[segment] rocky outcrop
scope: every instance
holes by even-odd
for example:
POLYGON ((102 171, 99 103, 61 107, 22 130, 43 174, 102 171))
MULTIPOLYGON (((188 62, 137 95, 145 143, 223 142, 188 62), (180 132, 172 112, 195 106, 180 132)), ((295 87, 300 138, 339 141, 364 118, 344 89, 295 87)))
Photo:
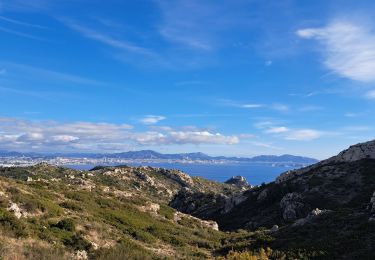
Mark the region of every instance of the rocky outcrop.
POLYGON ((143 172, 138 172, 136 173, 138 177, 150 185, 153 186, 155 185, 155 183, 152 177, 151 177, 147 174, 143 172))
POLYGON ((280 203, 280 207, 282 210, 282 215, 284 220, 289 221, 297 219, 301 212, 304 207, 304 204, 300 195, 296 193, 287 193, 282 199, 280 203))
POLYGON ((149 202, 149 203, 146 204, 146 205, 139 207, 140 210, 144 212, 149 212, 154 214, 158 214, 158 213, 160 209, 160 205, 156 203, 149 202))
POLYGON ((261 191, 257 197, 257 201, 261 201, 267 198, 268 193, 268 189, 265 189, 261 191))
POLYGON ((369 221, 375 221, 375 190, 370 200, 370 203, 368 207, 369 210, 371 215, 370 216, 369 221))
POLYGON ((304 218, 303 218, 296 220, 293 226, 301 226, 311 222, 318 217, 323 214, 330 212, 330 210, 321 210, 318 208, 317 208, 313 210, 304 218))
POLYGON ((316 169, 329 164, 342 163, 346 163, 355 162, 364 159, 375 159, 375 140, 367 142, 356 144, 341 152, 337 155, 313 165, 301 169, 295 170, 291 170, 281 174, 281 175, 276 178, 275 182, 279 184, 287 181, 296 177, 303 175, 308 172, 312 171, 316 169))
POLYGON ((179 191, 170 203, 170 206, 182 212, 193 215, 200 218, 209 219, 214 219, 218 216, 229 212, 235 207, 247 199, 243 192, 241 192, 230 194, 216 193, 209 191, 199 191, 188 188, 185 187, 179 191))
POLYGON ((375 141, 368 141, 370 142, 361 143, 351 146, 347 149, 343 151, 336 156, 328 160, 332 160, 338 162, 350 162, 357 161, 362 159, 366 159, 372 158, 370 159, 375 159, 375 141))
POLYGON ((163 169, 159 169, 159 173, 160 173, 169 178, 177 182, 184 187, 189 187, 194 185, 194 182, 192 178, 187 174, 181 171, 177 170, 171 170, 163 169))
POLYGON ((234 185, 242 189, 250 188, 251 186, 247 181, 245 177, 241 176, 234 176, 232 177, 226 181, 224 183, 234 185))
POLYGON ((201 225, 201 227, 212 229, 218 231, 219 229, 218 223, 214 221, 208 220, 203 220, 181 212, 178 211, 174 213, 174 221, 177 223, 183 219, 186 218, 193 220, 197 222, 201 225))
POLYGON ((13 213, 16 218, 20 219, 20 218, 25 216, 26 214, 27 213, 23 211, 18 205, 18 204, 11 202, 10 202, 8 207, 7 209, 8 211, 13 213))
POLYGON ((84 250, 80 250, 76 251, 76 252, 72 254, 72 258, 76 260, 84 260, 88 259, 88 255, 86 251, 84 250))

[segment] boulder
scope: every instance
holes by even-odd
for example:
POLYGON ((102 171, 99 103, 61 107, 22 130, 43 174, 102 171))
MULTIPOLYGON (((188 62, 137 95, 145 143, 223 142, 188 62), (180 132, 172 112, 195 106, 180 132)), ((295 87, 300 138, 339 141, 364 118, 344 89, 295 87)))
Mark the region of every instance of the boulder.
POLYGON ((274 225, 270 230, 270 232, 273 232, 271 233, 276 232, 279 230, 279 226, 278 225, 274 225))

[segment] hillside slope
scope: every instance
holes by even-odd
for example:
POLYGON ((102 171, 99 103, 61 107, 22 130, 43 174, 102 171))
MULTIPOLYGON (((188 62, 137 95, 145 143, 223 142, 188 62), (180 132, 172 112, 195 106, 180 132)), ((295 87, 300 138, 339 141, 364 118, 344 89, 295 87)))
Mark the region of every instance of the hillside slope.
POLYGON ((237 190, 235 186, 211 182, 198 178, 193 178, 179 171, 145 167, 99 167, 91 171, 79 171, 51 166, 44 163, 32 167, 20 168, 0 168, 0 252, 3 259, 83 259, 87 258, 98 259, 119 259, 210 258, 215 248, 219 247, 224 234, 219 231, 215 222, 201 220, 175 211, 166 204, 180 189, 187 186, 193 189, 231 194, 237 190))
MULTIPOLYGON (((279 250, 302 249, 310 252, 319 251, 326 257, 333 258, 346 258, 351 259, 359 257, 371 259, 375 258, 375 218, 375 141, 353 146, 334 157, 303 169, 291 171, 283 174, 274 182, 247 190, 241 192, 241 201, 228 211, 223 210, 225 204, 220 202, 218 194, 213 199, 212 195, 199 192, 192 192, 180 191, 170 205, 184 212, 206 219, 212 219, 218 222, 221 229, 231 231, 239 229, 255 230, 264 228, 273 230, 272 236, 274 240, 266 245, 279 250), (198 206, 194 208, 187 208, 193 201, 202 201, 209 200, 204 206, 198 206), (205 209, 207 205, 213 205, 209 210, 205 209)), ((195 206, 200 204, 195 202, 195 206)))
POLYGON ((282 174, 274 182, 260 186, 253 187, 238 175, 224 184, 190 176, 180 171, 148 167, 97 167, 89 171, 80 171, 43 164, 27 167, 0 168, 0 258, 5 259, 219 259, 375 259, 375 153, 375 141, 351 147, 336 156, 308 167, 282 174))

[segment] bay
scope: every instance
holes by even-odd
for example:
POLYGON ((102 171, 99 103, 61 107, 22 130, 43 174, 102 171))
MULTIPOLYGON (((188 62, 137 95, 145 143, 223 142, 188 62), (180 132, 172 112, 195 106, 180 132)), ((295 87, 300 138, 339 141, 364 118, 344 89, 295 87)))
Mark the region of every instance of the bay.
MULTIPOLYGON (((273 181, 282 173, 289 170, 294 169, 294 167, 288 166, 273 166, 272 164, 260 163, 240 163, 218 164, 194 164, 172 163, 130 163, 129 166, 149 166, 180 170, 192 176, 197 176, 220 182, 224 182, 233 176, 237 176, 239 175, 245 177, 250 184, 255 185, 259 185, 263 183, 268 183, 273 181)), ((82 170, 89 170, 95 167, 97 165, 83 164, 76 165, 65 165, 65 167, 82 170)), ((107 165, 111 167, 116 165, 107 165)))

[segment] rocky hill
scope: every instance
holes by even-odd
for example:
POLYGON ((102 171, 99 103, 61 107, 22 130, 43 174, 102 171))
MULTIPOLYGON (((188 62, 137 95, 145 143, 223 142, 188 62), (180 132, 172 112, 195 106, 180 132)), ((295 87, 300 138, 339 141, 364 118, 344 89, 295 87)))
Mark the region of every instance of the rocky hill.
POLYGON ((0 168, 0 259, 228 259, 375 259, 375 160, 374 153, 375 141, 353 146, 336 156, 311 166, 282 174, 273 183, 252 187, 242 176, 236 176, 223 183, 214 182, 197 177, 191 177, 182 171, 148 167, 97 167, 89 171, 81 171, 52 166, 44 163, 29 167, 0 168))
POLYGON ((230 209, 226 208, 225 201, 220 200, 220 194, 214 197, 210 194, 180 192, 174 199, 171 205, 178 209, 205 219, 209 219, 217 221, 221 229, 231 231, 241 229, 255 230, 265 228, 271 230, 274 240, 267 245, 278 250, 288 250, 288 248, 300 248, 312 252, 318 249, 324 258, 371 259, 375 258, 375 208, 374 204, 375 182, 375 141, 355 145, 335 156, 319 163, 302 169, 287 172, 278 177, 275 182, 245 190, 231 198, 241 198, 230 209), (202 207, 196 200, 209 200, 202 207), (186 205, 192 205, 193 200, 196 207, 187 208, 186 205), (206 210, 207 205, 215 205, 206 210))

